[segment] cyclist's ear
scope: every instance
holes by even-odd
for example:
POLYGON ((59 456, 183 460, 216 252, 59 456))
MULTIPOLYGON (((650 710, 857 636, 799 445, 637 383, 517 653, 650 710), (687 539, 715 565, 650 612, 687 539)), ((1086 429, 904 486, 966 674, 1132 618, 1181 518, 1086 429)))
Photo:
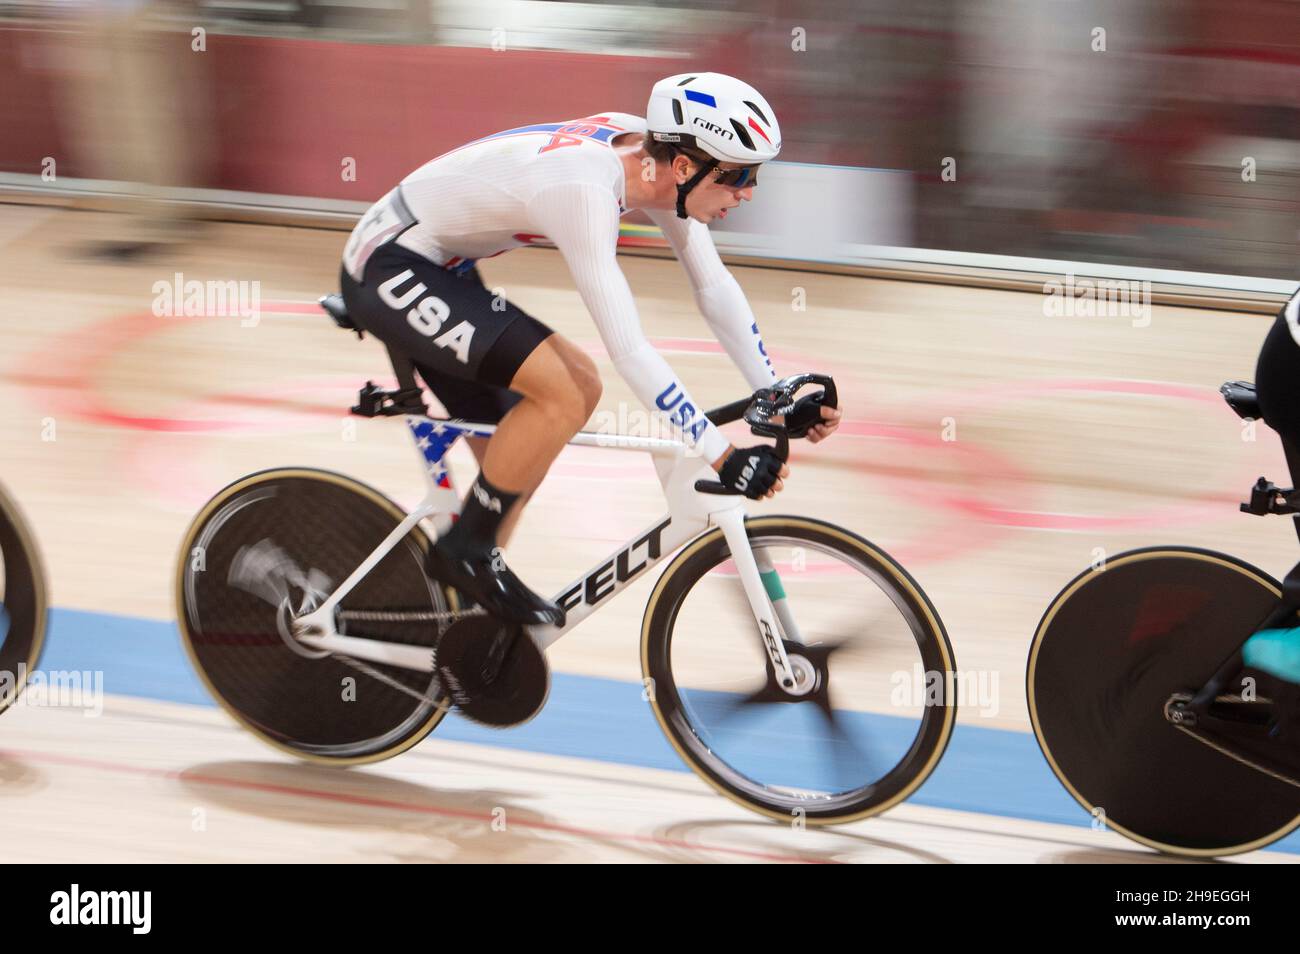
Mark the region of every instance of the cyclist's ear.
POLYGON ((671 167, 677 180, 682 183, 686 182, 696 173, 698 166, 696 160, 683 153, 677 153, 673 158, 671 167))

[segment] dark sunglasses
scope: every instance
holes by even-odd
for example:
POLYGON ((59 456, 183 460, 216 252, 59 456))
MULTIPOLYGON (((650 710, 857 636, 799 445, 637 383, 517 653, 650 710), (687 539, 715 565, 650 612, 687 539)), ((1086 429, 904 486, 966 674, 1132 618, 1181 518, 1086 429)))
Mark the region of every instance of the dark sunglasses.
POLYGON ((759 167, 755 165, 726 170, 720 169, 716 170, 717 176, 715 181, 719 184, 734 188, 743 188, 757 185, 758 171, 759 167))
MULTIPOLYGON (((714 169, 715 181, 719 184, 735 188, 742 188, 757 185, 759 164, 734 169, 714 169)), ((684 155, 697 164, 703 164, 713 161, 709 157, 678 147, 674 147, 675 153, 684 155)))

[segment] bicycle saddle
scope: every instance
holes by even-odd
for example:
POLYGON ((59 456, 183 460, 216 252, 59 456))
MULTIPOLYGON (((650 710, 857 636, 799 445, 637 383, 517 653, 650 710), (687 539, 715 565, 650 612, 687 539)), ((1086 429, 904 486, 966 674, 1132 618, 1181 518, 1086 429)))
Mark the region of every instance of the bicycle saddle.
POLYGON ((346 305, 341 294, 330 294, 320 298, 319 303, 321 307, 334 321, 339 327, 349 330, 357 330, 348 313, 346 305))
POLYGON ((1225 382, 1219 390, 1230 407, 1243 419, 1261 419, 1261 413, 1254 383, 1239 381, 1225 382))

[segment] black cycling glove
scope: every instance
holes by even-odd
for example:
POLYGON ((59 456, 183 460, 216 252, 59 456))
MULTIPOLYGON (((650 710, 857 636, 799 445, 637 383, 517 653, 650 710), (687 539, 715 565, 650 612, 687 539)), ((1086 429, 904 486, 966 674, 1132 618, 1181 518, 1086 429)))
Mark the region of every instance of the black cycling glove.
POLYGON ((784 423, 790 438, 804 438, 812 427, 824 422, 821 412, 826 391, 821 391, 796 400, 790 412, 786 415, 784 423))
POLYGON ((760 444, 749 448, 736 448, 724 462, 719 472, 719 478, 722 484, 730 490, 742 494, 750 499, 761 499, 774 486, 784 462, 776 453, 772 446, 760 444))

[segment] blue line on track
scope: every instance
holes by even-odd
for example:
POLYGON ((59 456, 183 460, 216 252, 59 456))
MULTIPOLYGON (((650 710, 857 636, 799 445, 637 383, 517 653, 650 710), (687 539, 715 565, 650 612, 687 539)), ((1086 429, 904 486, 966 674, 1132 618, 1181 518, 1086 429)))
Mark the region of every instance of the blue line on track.
MULTIPOLYGON (((554 672, 550 697, 544 710, 531 723, 507 730, 492 730, 452 716, 435 731, 434 738, 674 771, 688 771, 662 734, 649 706, 642 698, 642 684, 554 672)), ((1054 778, 1030 733, 959 725, 937 770, 909 802, 935 807, 1083 827, 1090 826, 1090 819, 1054 778)), ((40 669, 102 671, 105 693, 204 706, 216 705, 190 666, 174 623, 55 608, 40 669)), ((1274 844, 1268 850, 1300 852, 1300 831, 1274 844)))

